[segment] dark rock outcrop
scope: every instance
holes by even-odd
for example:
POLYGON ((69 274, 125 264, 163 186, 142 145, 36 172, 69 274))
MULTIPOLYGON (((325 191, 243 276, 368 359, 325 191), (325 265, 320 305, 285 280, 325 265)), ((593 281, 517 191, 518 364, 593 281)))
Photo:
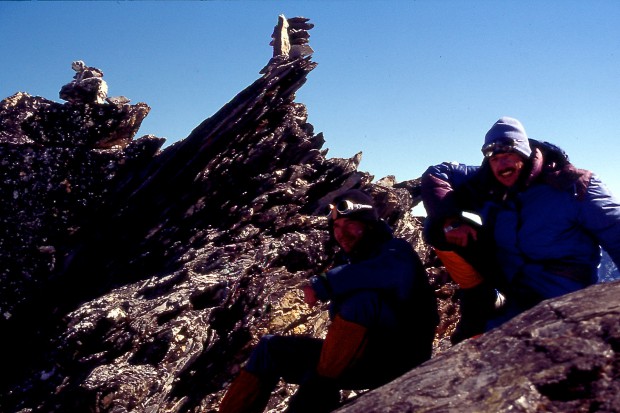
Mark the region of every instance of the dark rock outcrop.
MULTIPOLYGON (((329 266, 335 253, 322 212, 330 196, 353 187, 366 188, 378 199, 381 216, 420 253, 441 303, 442 321, 437 333, 436 357, 427 365, 437 369, 452 369, 451 357, 468 359, 466 349, 511 336, 509 330, 451 349, 447 337, 459 316, 453 286, 421 237, 421 219, 410 212, 419 201, 419 180, 396 182, 392 176, 377 180, 358 169, 361 153, 348 159, 328 158, 323 135, 307 122, 306 108, 294 96, 316 65, 311 59, 308 18, 280 18, 273 32, 274 55, 260 72, 262 76, 193 130, 187 138, 162 150, 164 140, 151 135, 134 139, 149 108, 144 102, 131 105, 126 97, 108 97, 102 71, 73 61, 74 79, 59 91, 63 104, 20 92, 0 102, 0 163, 2 210, 0 216, 0 321, 6 349, 0 355, 4 373, 0 385, 0 412, 214 412, 226 387, 259 337, 266 333, 323 335, 328 321, 323 307, 306 308, 299 287, 308 277, 329 266)), ((407 411, 392 403, 397 390, 378 389, 345 408, 363 412, 367 405, 379 411, 407 411), (368 403, 376 398, 392 408, 386 410, 368 403)), ((283 384, 270 402, 271 411, 280 411, 294 387, 283 384)), ((471 406, 488 406, 469 399, 471 406)))
POLYGON ((397 412, 558 412, 620 412, 620 322, 620 304, 617 297, 620 293, 620 280, 605 284, 599 284, 557 299, 544 302, 500 327, 478 338, 465 341, 383 387, 360 397, 338 411, 374 413, 397 412))
MULTIPOLYGON (((129 106, 127 98, 108 98, 102 71, 77 60, 72 66, 77 75, 59 91, 66 104, 19 93, 2 101, 0 139, 3 199, 13 200, 2 205, 2 327, 9 342, 1 360, 11 374, 3 374, 0 410, 10 412, 150 411, 169 412, 208 411, 216 406, 223 388, 240 366, 255 340, 266 332, 323 334, 327 320, 322 308, 305 308, 298 286, 310 276, 329 265, 334 253, 322 211, 331 195, 352 187, 365 187, 376 194, 383 215, 399 234, 410 240, 427 262, 431 255, 419 236, 420 220, 409 213, 417 200, 417 180, 395 184, 389 177, 374 185, 372 175, 356 170, 362 154, 346 159, 328 159, 322 134, 315 134, 307 119, 306 108, 293 100, 316 63, 311 62, 307 18, 285 19, 281 16, 274 32, 274 55, 260 73, 264 75, 200 125, 185 139, 162 150, 163 140, 149 135, 132 140, 149 109, 144 103, 129 106)), ((282 403, 291 390, 284 387, 272 404, 282 403)), ((446 307, 452 307, 450 286, 446 290, 446 307)))

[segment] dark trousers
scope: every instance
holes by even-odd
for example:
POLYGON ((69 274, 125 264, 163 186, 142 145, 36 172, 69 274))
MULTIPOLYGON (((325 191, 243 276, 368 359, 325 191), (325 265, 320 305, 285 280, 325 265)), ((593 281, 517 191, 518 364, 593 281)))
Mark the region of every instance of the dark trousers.
MULTIPOLYGON (((338 406, 340 398, 340 389, 367 388, 376 385, 367 378, 375 381, 386 375, 390 368, 390 363, 379 363, 373 353, 380 354, 382 361, 385 357, 385 353, 366 351, 356 367, 349 369, 340 377, 334 379, 318 376, 317 371, 324 341, 310 336, 290 336, 268 335, 261 338, 244 369, 260 378, 274 388, 280 379, 286 382, 299 385, 298 391, 291 399, 287 413, 308 412, 329 412, 338 406)), ((396 318, 394 311, 377 292, 366 290, 353 295, 339 303, 332 303, 332 310, 347 321, 366 328, 385 325, 394 325, 396 318)), ((372 349, 374 344, 370 343, 368 347, 372 349)), ((387 339, 381 337, 381 342, 387 339)))

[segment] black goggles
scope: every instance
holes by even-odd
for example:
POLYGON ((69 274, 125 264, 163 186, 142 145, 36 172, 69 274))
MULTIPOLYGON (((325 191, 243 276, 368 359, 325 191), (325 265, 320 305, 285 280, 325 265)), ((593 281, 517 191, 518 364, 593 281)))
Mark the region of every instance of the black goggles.
POLYGON ((373 206, 366 204, 360 204, 347 200, 342 200, 335 204, 329 204, 329 210, 327 216, 335 219, 339 215, 345 216, 358 211, 368 209, 373 209, 373 206))
POLYGON ((492 142, 482 147, 481 151, 483 152, 484 157, 488 158, 494 155, 502 153, 514 152, 517 145, 522 140, 516 140, 508 138, 504 138, 492 142))

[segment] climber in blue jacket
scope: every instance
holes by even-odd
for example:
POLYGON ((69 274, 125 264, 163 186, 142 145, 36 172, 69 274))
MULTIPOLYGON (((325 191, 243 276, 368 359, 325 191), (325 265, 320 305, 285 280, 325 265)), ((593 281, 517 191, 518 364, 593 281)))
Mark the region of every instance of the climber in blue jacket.
POLYGON ((618 267, 620 263, 620 203, 593 172, 575 168, 561 149, 552 144, 529 139, 522 124, 515 118, 502 117, 487 132, 482 150, 484 157, 481 167, 454 163, 445 163, 429 167, 422 177, 422 197, 428 216, 425 226, 425 235, 446 265, 447 270, 467 294, 485 284, 487 291, 496 289, 505 295, 505 305, 499 310, 504 299, 497 300, 497 295, 485 293, 486 301, 478 301, 486 312, 485 330, 496 326, 544 300, 579 290, 597 282, 602 246, 618 267), (481 215, 482 225, 474 224, 462 215, 463 210, 481 215))
POLYGON ((388 225, 378 217, 372 197, 359 190, 352 189, 335 198, 330 206, 329 220, 332 236, 341 248, 341 252, 334 266, 326 273, 313 277, 304 288, 304 301, 312 307, 319 301, 329 301, 330 324, 325 339, 299 335, 269 335, 262 337, 239 375, 230 386, 220 405, 220 412, 259 412, 264 410, 272 392, 279 380, 300 385, 289 401, 287 413, 310 412, 329 412, 339 406, 341 389, 369 389, 387 383, 430 358, 435 331, 439 320, 435 295, 419 257, 407 241, 394 237, 388 225))

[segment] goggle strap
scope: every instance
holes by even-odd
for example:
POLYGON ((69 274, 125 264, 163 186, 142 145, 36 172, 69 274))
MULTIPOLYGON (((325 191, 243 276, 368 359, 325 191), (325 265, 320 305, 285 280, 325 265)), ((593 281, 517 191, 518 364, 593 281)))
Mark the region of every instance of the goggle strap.
POLYGON ((373 209, 373 206, 366 204, 359 204, 348 200, 338 202, 338 204, 329 204, 329 214, 334 219, 339 215, 343 215, 345 216, 357 211, 365 209, 373 209))

